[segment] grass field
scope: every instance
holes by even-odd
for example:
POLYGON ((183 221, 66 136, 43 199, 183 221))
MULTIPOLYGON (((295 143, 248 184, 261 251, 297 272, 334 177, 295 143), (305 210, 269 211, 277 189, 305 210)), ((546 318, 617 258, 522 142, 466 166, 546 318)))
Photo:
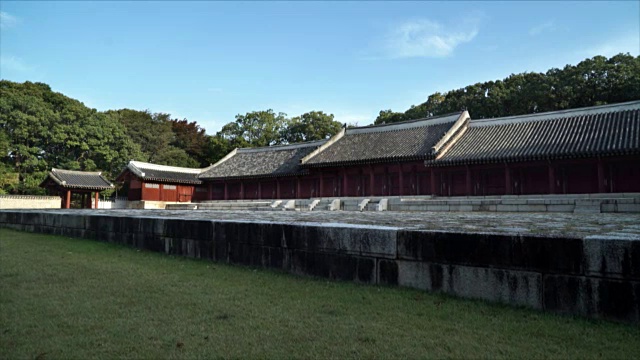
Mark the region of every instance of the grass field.
POLYGON ((461 300, 407 289, 374 287, 297 277, 282 273, 179 258, 96 242, 0 229, 0 359, 171 358, 213 358, 217 357, 304 358, 352 357, 403 358, 476 358, 516 357, 533 358, 633 358, 640 354, 640 328, 628 325, 558 316, 475 301, 461 300))

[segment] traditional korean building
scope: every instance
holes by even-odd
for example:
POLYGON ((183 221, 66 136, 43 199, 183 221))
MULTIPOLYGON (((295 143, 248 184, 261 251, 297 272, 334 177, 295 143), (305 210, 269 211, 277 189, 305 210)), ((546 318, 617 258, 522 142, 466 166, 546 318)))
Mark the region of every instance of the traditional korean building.
POLYGON ((60 196, 62 201, 61 206, 63 208, 69 209, 71 206, 73 195, 76 197, 81 208, 92 208, 92 202, 91 195, 94 194, 94 208, 98 208, 99 202, 99 193, 104 190, 111 189, 114 187, 107 179, 103 177, 101 172, 89 172, 65 170, 53 168, 39 186, 45 188, 50 195, 56 195, 60 196))
POLYGON ((207 191, 207 186, 197 177, 204 169, 175 167, 142 162, 132 160, 118 176, 116 181, 124 183, 127 188, 129 201, 138 201, 183 202, 188 202, 208 199, 209 195, 207 191))
POLYGON ((433 173, 438 185, 433 194, 446 196, 473 195, 535 194, 605 193, 618 192, 640 192, 640 101, 519 116, 489 119, 474 119, 465 124, 459 138, 433 158, 424 163, 433 173))
POLYGON ((460 113, 430 118, 383 125, 350 128, 344 129, 320 148, 302 160, 302 167, 309 170, 308 181, 314 181, 319 190, 316 196, 324 197, 337 196, 383 196, 406 195, 424 195, 432 193, 432 181, 430 172, 424 165, 425 160, 434 159, 450 142, 454 141, 469 120, 469 113, 465 111, 460 113))
POLYGON ((325 144, 326 140, 287 145, 253 148, 239 148, 234 150, 222 159, 201 173, 198 178, 209 183, 210 199, 217 200, 256 199, 282 199, 305 198, 316 196, 317 192, 313 180, 308 177, 308 171, 300 166, 301 159, 325 144))
POLYGON ((467 111, 448 115, 384 125, 344 128, 329 140, 259 148, 236 149, 212 166, 202 169, 171 167, 132 161, 118 178, 129 185, 129 200, 194 201, 204 200, 281 199, 324 197, 426 195, 449 196, 471 196, 525 194, 550 194, 640 192, 640 101, 492 119, 472 119, 467 111))

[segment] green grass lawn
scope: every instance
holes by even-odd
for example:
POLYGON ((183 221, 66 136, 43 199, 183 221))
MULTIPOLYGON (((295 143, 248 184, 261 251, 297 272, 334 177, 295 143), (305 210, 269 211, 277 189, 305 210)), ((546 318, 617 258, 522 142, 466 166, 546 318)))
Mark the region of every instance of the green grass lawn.
POLYGON ((408 358, 493 358, 497 357, 554 358, 632 358, 640 354, 640 328, 628 325, 558 316, 475 301, 461 300, 409 289, 376 287, 298 277, 277 272, 179 258, 96 242, 0 229, 0 358, 76 359, 95 358, 210 358, 218 357, 305 358, 351 357, 408 358))

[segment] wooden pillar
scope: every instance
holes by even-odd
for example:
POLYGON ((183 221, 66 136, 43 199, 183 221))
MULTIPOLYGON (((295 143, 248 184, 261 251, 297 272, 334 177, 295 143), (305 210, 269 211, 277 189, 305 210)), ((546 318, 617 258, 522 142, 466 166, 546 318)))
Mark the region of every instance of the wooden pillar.
POLYGON ((389 179, 389 175, 388 166, 385 166, 384 174, 385 174, 385 185, 386 192, 382 194, 385 195, 390 195, 390 188, 389 183, 390 183, 389 179))
POLYGON ((607 192, 606 188, 605 177, 605 170, 603 162, 601 158, 599 156, 597 163, 597 168, 598 188, 598 192, 601 193, 605 193, 607 192))
POLYGON ((296 177, 296 191, 295 198, 296 198, 300 199, 301 197, 300 193, 301 189, 301 181, 299 177, 296 177))
POLYGON ((258 183, 258 199, 262 199, 262 184, 259 180, 258 183))
POLYGON ((556 186, 555 187, 556 182, 555 169, 551 163, 549 163, 548 166, 548 179, 549 185, 548 183, 549 189, 549 194, 555 194, 555 190, 556 186))
POLYGON ((276 199, 280 199, 281 195, 281 190, 279 178, 276 178, 276 199))
POLYGON ((370 196, 374 196, 375 178, 374 172, 373 165, 370 164, 369 167, 369 172, 370 178, 369 176, 370 188, 370 196))
POLYGON ((398 164, 399 174, 399 191, 398 195, 405 195, 404 192, 404 182, 403 169, 402 164, 398 164))
POLYGON ((324 184, 323 181, 323 175, 324 174, 320 173, 319 188, 316 196, 318 197, 322 197, 323 193, 324 184))
POLYGON ((436 195, 436 182, 435 169, 436 168, 432 167, 430 169, 430 189, 431 195, 434 196, 436 195))
POLYGON ((70 190, 66 190, 65 199, 65 209, 69 209, 70 208, 71 196, 71 192, 70 190))
POLYGON ((99 208, 98 204, 99 206, 99 192, 96 191, 94 195, 95 204, 94 205, 94 209, 98 209, 99 208))
POLYGON ((207 186, 207 200, 213 200, 213 183, 208 183, 207 186))
POLYGON ((472 196, 472 181, 471 172, 469 166, 470 165, 466 165, 466 192, 467 196, 472 196))
POLYGON ((512 189, 511 174, 511 170, 508 164, 509 163, 505 163, 504 172, 505 170, 505 193, 506 195, 510 195, 513 193, 512 189))
POLYGON ((244 198, 244 182, 242 181, 240 181, 240 192, 239 197, 242 201, 244 198))
POLYGON ((228 184, 225 180, 224 185, 224 200, 228 200, 229 196, 228 198, 228 184))
POLYGON ((343 183, 342 186, 343 191, 342 192, 342 196, 348 196, 348 180, 346 168, 343 167, 342 172, 343 183))

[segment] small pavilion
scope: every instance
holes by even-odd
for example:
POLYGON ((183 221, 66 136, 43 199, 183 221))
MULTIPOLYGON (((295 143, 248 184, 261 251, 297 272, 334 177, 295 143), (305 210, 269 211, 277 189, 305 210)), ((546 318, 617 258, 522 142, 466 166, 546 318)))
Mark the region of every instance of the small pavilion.
POLYGON ((52 195, 59 195, 62 200, 62 208, 69 209, 71 206, 72 193, 78 194, 81 198, 81 208, 92 208, 91 194, 94 193, 94 208, 98 209, 99 197, 100 191, 111 189, 115 186, 100 174, 102 172, 89 172, 66 170, 52 168, 48 175, 39 186, 47 189, 48 193, 52 195))

